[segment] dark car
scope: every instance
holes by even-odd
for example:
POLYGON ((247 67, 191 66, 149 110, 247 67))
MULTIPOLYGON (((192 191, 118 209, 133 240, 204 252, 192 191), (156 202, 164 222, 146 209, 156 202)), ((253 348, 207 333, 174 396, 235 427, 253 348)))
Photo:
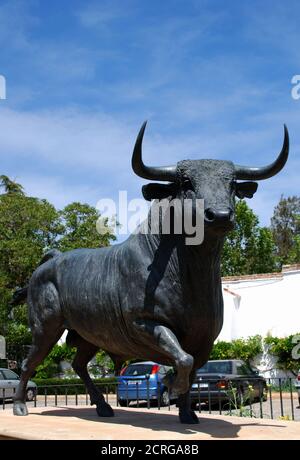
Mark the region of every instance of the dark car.
POLYGON ((128 406, 131 401, 143 400, 158 401, 161 406, 165 406, 169 405, 171 397, 167 388, 163 381, 167 374, 173 372, 173 368, 168 366, 164 366, 151 361, 147 361, 145 362, 133 363, 122 369, 120 376, 118 378, 118 401, 120 406, 128 406))
POLYGON ((258 370, 253 369, 242 360, 210 360, 203 367, 197 370, 195 379, 191 389, 191 401, 194 408, 199 403, 204 402, 213 405, 223 403, 229 403, 233 406, 239 406, 244 403, 253 402, 257 400, 261 400, 265 401, 267 398, 267 388, 266 381, 263 377, 259 376, 258 370))

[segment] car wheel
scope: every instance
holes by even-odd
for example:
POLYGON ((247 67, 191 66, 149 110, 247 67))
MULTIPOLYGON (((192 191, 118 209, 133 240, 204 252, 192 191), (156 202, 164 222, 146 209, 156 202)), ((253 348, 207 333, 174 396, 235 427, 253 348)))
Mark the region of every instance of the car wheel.
POLYGON ((118 403, 120 407, 128 407, 129 405, 129 401, 125 400, 118 400, 118 403))
POLYGON ((169 406, 170 404, 170 400, 168 390, 164 390, 161 396, 160 403, 161 401, 161 406, 169 406))
POLYGON ((26 395, 26 400, 29 401, 33 401, 35 396, 35 390, 31 388, 29 388, 28 390, 27 388, 26 395))

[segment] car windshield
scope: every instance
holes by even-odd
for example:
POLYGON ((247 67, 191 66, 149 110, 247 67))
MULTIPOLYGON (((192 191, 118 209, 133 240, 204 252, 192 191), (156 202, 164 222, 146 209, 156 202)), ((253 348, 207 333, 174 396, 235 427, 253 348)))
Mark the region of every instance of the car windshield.
POLYGON ((19 376, 12 371, 8 369, 3 369, 2 372, 5 378, 5 379, 12 380, 18 380, 19 378, 19 376))
POLYGON ((207 362, 202 368, 198 369, 197 374, 212 373, 232 374, 232 365, 230 361, 221 361, 219 362, 207 362))
POLYGON ((152 369, 153 365, 151 364, 132 364, 127 367, 122 375, 125 376, 138 376, 142 375, 151 374, 152 369))

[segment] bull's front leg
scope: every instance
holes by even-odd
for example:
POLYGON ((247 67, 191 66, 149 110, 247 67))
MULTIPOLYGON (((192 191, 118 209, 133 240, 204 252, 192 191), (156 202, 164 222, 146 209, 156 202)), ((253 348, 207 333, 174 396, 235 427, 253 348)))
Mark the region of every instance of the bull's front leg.
POLYGON ((186 399, 185 395, 189 393, 190 383, 190 376, 194 363, 193 357, 184 351, 181 347, 174 333, 167 327, 149 320, 136 320, 134 324, 139 333, 139 338, 151 348, 159 348, 162 355, 172 362, 177 372, 171 388, 173 392, 179 395, 179 401, 182 397, 182 402, 179 408, 179 415, 181 423, 198 423, 198 419, 194 413, 189 413, 182 407, 186 408, 186 404, 183 403, 186 399))
MULTIPOLYGON (((199 420, 195 412, 191 409, 190 392, 190 388, 189 389, 185 394, 179 396, 177 401, 177 405, 179 408, 179 415, 181 423, 195 423, 193 424, 199 423, 199 420)), ((193 369, 190 374, 190 387, 191 387, 192 384, 194 380, 196 371, 193 369)))

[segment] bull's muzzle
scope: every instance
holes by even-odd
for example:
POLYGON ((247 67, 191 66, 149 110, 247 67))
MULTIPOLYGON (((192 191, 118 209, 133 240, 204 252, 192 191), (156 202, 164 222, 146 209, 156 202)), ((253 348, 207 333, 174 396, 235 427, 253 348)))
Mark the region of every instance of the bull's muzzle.
POLYGON ((214 208, 210 207, 205 209, 204 216, 205 224, 211 227, 219 228, 223 228, 227 230, 229 230, 233 229, 234 223, 234 214, 233 210, 229 208, 219 209, 214 208))

